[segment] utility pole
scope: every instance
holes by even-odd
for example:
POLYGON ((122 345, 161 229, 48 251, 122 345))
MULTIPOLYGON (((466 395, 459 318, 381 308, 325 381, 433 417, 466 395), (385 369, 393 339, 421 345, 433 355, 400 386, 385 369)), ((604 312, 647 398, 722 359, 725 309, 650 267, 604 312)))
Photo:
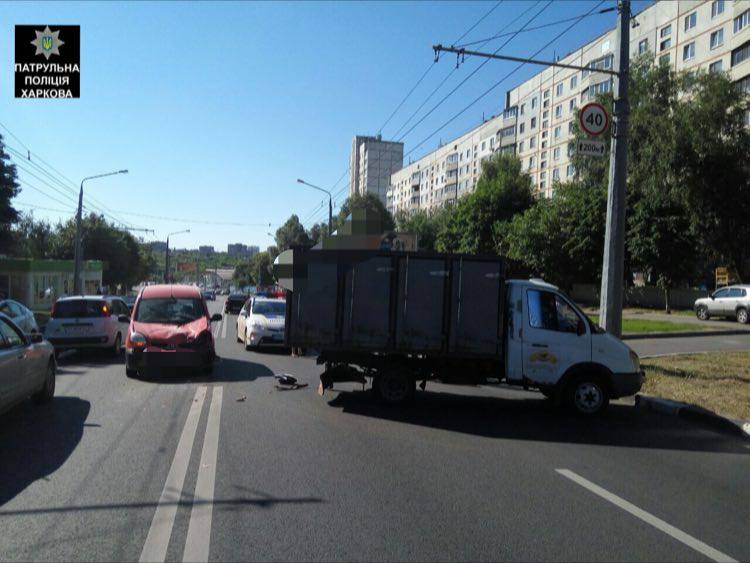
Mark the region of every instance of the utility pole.
POLYGON ((600 313, 599 324, 608 332, 617 336, 621 335, 624 272, 625 211, 626 201, 627 161, 627 129, 629 110, 628 92, 629 62, 630 0, 618 0, 618 19, 614 65, 619 74, 614 78, 614 103, 613 130, 611 143, 606 225, 600 300, 600 313))
POLYGON ((76 218, 76 236, 74 244, 74 294, 79 295, 83 293, 82 289, 81 278, 82 248, 82 224, 83 188, 86 181, 119 174, 127 174, 128 170, 125 169, 83 178, 80 185, 79 196, 76 218))

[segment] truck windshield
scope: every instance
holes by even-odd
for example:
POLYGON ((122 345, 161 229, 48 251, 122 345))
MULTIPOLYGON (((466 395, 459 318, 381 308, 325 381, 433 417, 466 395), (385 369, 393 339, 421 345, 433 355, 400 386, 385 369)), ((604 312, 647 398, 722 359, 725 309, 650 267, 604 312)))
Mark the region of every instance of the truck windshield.
POLYGON ((200 299, 192 298, 154 298, 150 299, 141 299, 134 318, 137 322, 168 324, 182 324, 193 321, 205 315, 202 303, 200 299))

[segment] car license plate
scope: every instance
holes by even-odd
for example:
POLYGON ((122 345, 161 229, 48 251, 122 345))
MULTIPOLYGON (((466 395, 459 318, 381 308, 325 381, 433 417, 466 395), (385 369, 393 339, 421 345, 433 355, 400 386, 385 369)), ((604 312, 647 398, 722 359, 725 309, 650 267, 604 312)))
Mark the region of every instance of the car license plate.
POLYGON ((71 336, 85 336, 91 334, 91 326, 66 326, 65 331, 66 335, 71 336))
POLYGON ((283 341, 283 334, 275 334, 271 336, 274 341, 283 341))

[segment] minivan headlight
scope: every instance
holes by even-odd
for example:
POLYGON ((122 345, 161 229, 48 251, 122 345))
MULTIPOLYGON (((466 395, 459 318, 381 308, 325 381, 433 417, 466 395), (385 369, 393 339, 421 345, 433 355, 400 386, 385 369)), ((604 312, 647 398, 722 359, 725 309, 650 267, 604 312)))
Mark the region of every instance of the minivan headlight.
POLYGON ((140 333, 134 332, 130 335, 129 342, 132 348, 136 348, 140 349, 145 347, 147 343, 146 337, 140 333))

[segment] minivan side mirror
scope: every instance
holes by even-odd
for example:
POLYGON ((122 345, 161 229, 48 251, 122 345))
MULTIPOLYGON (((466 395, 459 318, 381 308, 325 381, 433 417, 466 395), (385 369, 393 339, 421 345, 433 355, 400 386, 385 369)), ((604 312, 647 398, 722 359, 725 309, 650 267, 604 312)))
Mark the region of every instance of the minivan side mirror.
POLYGON ((129 316, 125 315, 119 315, 118 318, 118 322, 122 322, 123 323, 127 322, 129 323, 131 319, 130 318, 129 316))
POLYGON ((584 321, 581 319, 578 320, 577 329, 577 334, 580 336, 586 334, 586 327, 584 321))
POLYGON ((210 321, 213 322, 217 322, 222 320, 222 315, 219 313, 215 313, 211 316, 210 321))

